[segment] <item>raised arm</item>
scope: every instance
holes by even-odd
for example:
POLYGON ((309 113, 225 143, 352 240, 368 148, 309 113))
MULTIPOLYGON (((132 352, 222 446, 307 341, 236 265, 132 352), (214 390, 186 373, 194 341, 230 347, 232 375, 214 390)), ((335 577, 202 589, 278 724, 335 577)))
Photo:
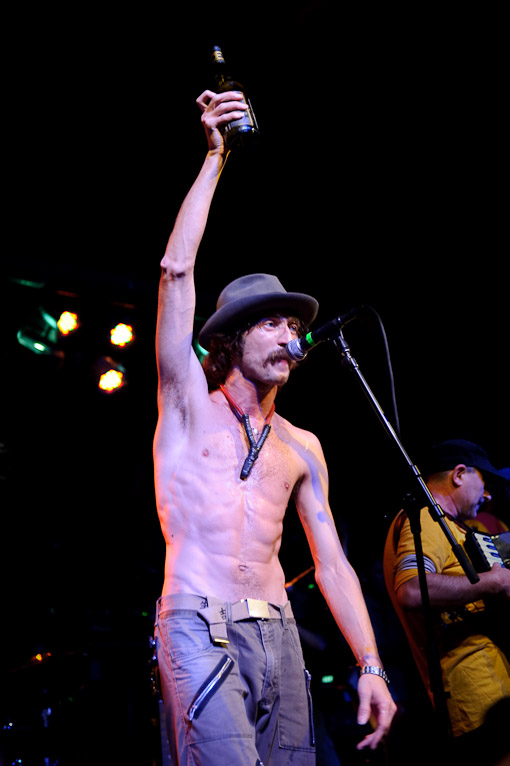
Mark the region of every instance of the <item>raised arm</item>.
MULTIPOLYGON (((315 439, 309 452, 307 472, 296 493, 296 504, 308 540, 315 565, 315 577, 321 591, 340 630, 349 644, 358 665, 363 666, 369 665, 382 667, 371 622, 358 578, 342 548, 328 500, 328 480, 326 463, 319 442, 315 439)), ((367 723, 372 712, 376 720, 375 730, 359 743, 358 749, 366 747, 375 748, 388 730, 396 708, 385 681, 380 676, 367 674, 360 677, 358 686, 359 706, 357 719, 359 724, 367 723)))
POLYGON ((167 393, 177 393, 177 400, 182 401, 182 395, 194 370, 200 368, 195 363, 191 345, 195 305, 194 268, 197 252, 203 236, 218 179, 225 161, 225 149, 220 128, 231 120, 239 118, 247 107, 241 101, 243 95, 233 92, 215 94, 211 91, 205 91, 196 101, 202 112, 202 121, 208 141, 208 153, 196 179, 182 204, 174 225, 161 265, 156 342, 156 353, 159 376, 159 406, 174 402, 174 396, 167 397, 167 393))

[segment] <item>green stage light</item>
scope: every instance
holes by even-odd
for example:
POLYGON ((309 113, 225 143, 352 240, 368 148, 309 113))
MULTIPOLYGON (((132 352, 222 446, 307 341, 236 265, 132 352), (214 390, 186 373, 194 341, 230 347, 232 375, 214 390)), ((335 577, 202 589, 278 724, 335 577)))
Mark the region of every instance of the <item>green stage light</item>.
POLYGON ((17 332, 17 339, 20 344, 35 353, 48 355, 63 356, 63 351, 57 348, 59 337, 59 331, 56 319, 40 305, 29 318, 25 325, 17 332))
POLYGON ((193 342, 193 347, 196 354, 201 364, 206 356, 208 355, 208 351, 201 346, 198 342, 198 340, 194 339, 193 342))

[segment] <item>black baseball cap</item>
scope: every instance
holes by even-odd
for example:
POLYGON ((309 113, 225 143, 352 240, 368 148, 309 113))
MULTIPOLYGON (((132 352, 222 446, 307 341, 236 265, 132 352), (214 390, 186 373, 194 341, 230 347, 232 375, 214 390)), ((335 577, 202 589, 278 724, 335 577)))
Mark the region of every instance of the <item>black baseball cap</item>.
POLYGON ((508 469, 497 469, 492 463, 486 450, 476 443, 462 439, 449 439, 433 445, 422 458, 421 471, 426 475, 452 469, 459 464, 475 467, 488 478, 496 478, 502 480, 508 480, 508 469))

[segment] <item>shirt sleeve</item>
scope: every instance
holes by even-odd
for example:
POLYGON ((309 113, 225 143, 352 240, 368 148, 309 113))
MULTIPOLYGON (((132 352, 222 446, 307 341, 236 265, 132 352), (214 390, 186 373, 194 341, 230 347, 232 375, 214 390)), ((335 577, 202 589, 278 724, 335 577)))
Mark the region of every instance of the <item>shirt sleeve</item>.
MULTIPOLYGON (((425 573, 462 574, 462 570, 456 571, 460 566, 452 552, 451 546, 439 524, 433 520, 428 510, 425 508, 420 511, 421 538, 424 560, 425 573)), ((406 519, 402 526, 398 543, 395 562, 395 573, 394 586, 396 591, 403 584, 418 575, 418 569, 414 538, 410 525, 409 519, 406 519)), ((455 537, 459 537, 457 530, 452 530, 455 537)), ((449 524, 450 529, 455 525, 449 524)))

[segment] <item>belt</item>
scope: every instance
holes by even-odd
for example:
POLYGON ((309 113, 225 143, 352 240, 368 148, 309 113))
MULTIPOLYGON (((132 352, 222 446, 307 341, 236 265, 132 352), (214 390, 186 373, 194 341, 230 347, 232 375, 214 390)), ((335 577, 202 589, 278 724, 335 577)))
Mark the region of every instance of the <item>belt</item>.
POLYGON ((235 622, 258 619, 265 620, 281 620, 286 628, 287 619, 295 620, 293 614, 290 602, 282 606, 272 604, 261 600, 248 598, 233 602, 225 602, 213 597, 205 597, 181 593, 168 596, 172 609, 179 609, 196 610, 198 615, 208 624, 212 642, 219 645, 225 645, 229 643, 226 626, 235 622))

